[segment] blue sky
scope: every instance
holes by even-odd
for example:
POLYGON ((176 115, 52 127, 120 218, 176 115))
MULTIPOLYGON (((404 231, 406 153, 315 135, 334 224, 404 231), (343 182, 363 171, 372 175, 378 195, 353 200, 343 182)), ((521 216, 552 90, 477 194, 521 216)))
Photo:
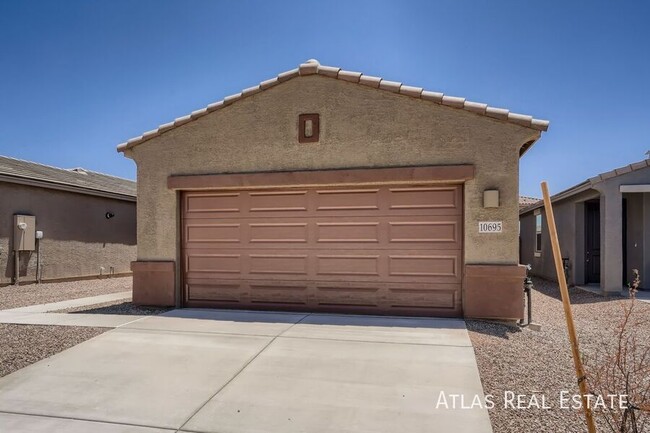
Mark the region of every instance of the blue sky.
POLYGON ((540 196, 539 181, 546 179, 556 192, 595 174, 645 158, 650 142, 646 130, 650 125, 650 7, 646 2, 566 1, 376 1, 116 1, 68 0, 64 2, 8 1, 0 2, 0 154, 66 167, 77 166, 134 179, 136 165, 115 152, 116 144, 298 65, 306 59, 317 58, 323 63, 342 67, 551 120, 551 128, 521 161, 521 194, 540 196))

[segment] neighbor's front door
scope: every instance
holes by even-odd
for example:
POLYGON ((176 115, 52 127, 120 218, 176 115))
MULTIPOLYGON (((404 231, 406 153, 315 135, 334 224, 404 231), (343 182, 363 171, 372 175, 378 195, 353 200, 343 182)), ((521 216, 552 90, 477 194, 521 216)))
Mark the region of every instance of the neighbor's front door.
POLYGON ((600 283, 600 205, 599 201, 585 202, 585 283, 600 283))

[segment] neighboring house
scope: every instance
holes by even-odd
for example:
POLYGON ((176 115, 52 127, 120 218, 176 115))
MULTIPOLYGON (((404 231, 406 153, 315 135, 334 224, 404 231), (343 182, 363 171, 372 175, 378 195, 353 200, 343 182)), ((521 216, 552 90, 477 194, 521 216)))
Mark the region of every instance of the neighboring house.
POLYGON ((519 208, 520 210, 525 208, 536 203, 542 199, 526 196, 519 196, 519 208))
MULTIPOLYGON (((599 175, 552 196, 553 209, 563 258, 568 269, 568 283, 574 285, 597 284, 606 292, 620 292, 631 278, 631 270, 637 268, 641 273, 642 287, 650 288, 650 172, 649 161, 645 160, 599 175)), ((520 211, 522 252, 522 263, 532 264, 531 274, 557 281, 542 201, 520 211)))
POLYGON ((0 157, 0 270, 0 284, 10 284, 16 281, 15 247, 20 248, 18 255, 18 277, 20 283, 34 282, 40 279, 44 281, 125 274, 130 273, 130 262, 136 257, 136 184, 132 181, 89 171, 81 168, 67 170, 7 157, 0 157), (37 234, 42 234, 42 239, 36 240, 37 234))
POLYGON ((518 265, 518 159, 540 136, 549 123, 482 104, 308 61, 298 67, 119 145, 117 149, 138 164, 138 260, 134 264, 134 301, 139 304, 319 311, 380 314, 520 318, 523 310, 522 290, 523 268, 518 265), (479 222, 496 222, 482 226, 491 233, 479 232, 479 222))

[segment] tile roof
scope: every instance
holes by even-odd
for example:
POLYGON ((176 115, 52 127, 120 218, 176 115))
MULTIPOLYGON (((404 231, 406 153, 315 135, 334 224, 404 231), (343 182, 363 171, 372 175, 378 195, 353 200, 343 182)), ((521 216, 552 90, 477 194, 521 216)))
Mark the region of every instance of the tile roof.
MULTIPOLYGON (((571 187, 551 196, 551 201, 552 203, 575 195, 590 189, 599 183, 625 174, 650 167, 650 159, 641 161, 617 168, 613 170, 599 174, 571 187)), ((528 205, 524 207, 521 206, 521 196, 520 198, 520 215, 526 213, 543 206, 543 201, 539 201, 528 205)))
POLYGON ((0 156, 0 181, 15 181, 19 183, 28 183, 35 181, 40 185, 47 185, 57 189, 72 189, 90 194, 99 195, 106 193, 132 199, 136 198, 136 182, 121 178, 95 172, 81 168, 64 169, 4 156, 0 156))
POLYGON ((547 131, 550 121, 537 119, 528 115, 513 113, 506 109, 493 107, 477 102, 468 101, 464 98, 446 95, 442 93, 430 91, 377 77, 365 75, 359 72, 347 71, 337 67, 320 65, 316 59, 310 59, 297 68, 284 72, 273 78, 262 82, 258 85, 245 89, 239 93, 228 96, 222 100, 165 124, 122 143, 117 146, 118 152, 122 152, 174 128, 203 116, 209 113, 225 107, 237 101, 297 77, 316 74, 362 85, 433 102, 442 105, 458 109, 462 109, 476 114, 485 116, 541 131, 547 131))
POLYGON ((536 203, 542 199, 533 197, 526 196, 519 196, 519 209, 521 209, 528 206, 536 203))

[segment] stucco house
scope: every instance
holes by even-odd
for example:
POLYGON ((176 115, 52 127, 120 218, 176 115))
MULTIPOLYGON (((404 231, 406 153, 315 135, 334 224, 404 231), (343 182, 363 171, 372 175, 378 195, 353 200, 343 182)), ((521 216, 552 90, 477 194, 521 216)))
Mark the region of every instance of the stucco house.
MULTIPOLYGON (((641 275, 642 287, 649 288, 650 260, 650 160, 644 160, 593 177, 551 197, 562 255, 564 260, 569 284, 598 286, 604 293, 619 293, 631 278, 632 269, 638 269, 641 275)), ((520 210, 521 228, 522 262, 532 265, 531 274, 557 281, 554 266, 543 202, 539 202, 520 210)))
POLYGON ((136 188, 135 182, 82 169, 63 169, 7 157, 0 156, 0 270, 0 285, 69 279, 91 278, 101 276, 130 274, 130 262, 136 258, 136 188))
POLYGON ((549 122, 467 100, 309 61, 293 69, 119 145, 117 150, 136 162, 138 177, 138 258, 133 264, 135 303, 156 305, 414 315, 484 317, 515 319, 522 317, 522 280, 524 272, 518 261, 518 158, 539 138, 549 122))

